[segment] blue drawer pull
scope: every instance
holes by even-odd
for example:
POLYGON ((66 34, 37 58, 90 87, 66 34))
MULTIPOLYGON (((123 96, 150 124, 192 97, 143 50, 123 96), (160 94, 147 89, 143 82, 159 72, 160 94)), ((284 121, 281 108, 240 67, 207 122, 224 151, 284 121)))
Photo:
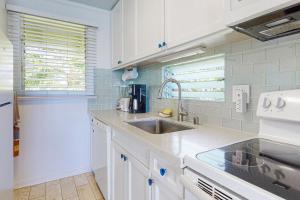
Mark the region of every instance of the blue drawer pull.
POLYGON ((123 161, 125 161, 129 160, 128 159, 125 155, 123 159, 125 160, 123 161))
POLYGON ((150 187, 153 183, 153 179, 148 179, 148 184, 150 187))
POLYGON ((160 170, 160 175, 163 176, 166 174, 167 170, 168 169, 162 168, 160 170))

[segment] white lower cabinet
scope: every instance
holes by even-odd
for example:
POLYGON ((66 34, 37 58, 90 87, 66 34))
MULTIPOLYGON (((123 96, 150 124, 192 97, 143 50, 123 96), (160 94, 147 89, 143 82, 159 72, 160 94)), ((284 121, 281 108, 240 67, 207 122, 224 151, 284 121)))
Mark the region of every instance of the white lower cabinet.
POLYGON ((127 196, 129 200, 150 200, 151 198, 151 184, 149 184, 149 180, 150 174, 149 170, 138 161, 136 160, 132 157, 128 157, 127 166, 128 164, 128 181, 127 179, 128 187, 128 192, 129 192, 127 196))
POLYGON ((151 152, 151 148, 144 144, 144 143, 129 137, 124 133, 114 130, 113 129, 111 148, 111 175, 112 179, 111 184, 111 200, 178 200, 183 199, 183 187, 176 181, 181 174, 181 169, 178 165, 178 170, 175 166, 177 166, 175 163, 158 155, 151 152), (164 173, 160 172, 165 169, 164 173), (150 162, 153 163, 149 165, 150 162))
POLYGON ((150 171, 144 166, 121 147, 115 143, 113 143, 112 148, 112 196, 112 200, 151 200, 151 187, 149 183, 150 175, 150 171))
POLYGON ((125 195, 126 185, 126 163, 124 162, 123 155, 124 155, 121 149, 114 143, 112 143, 111 148, 111 157, 112 165, 111 163, 112 171, 111 169, 112 175, 111 174, 112 180, 112 185, 111 190, 112 188, 111 199, 114 200, 125 200, 125 195))
POLYGON ((178 196, 168 188, 158 179, 153 178, 152 191, 152 200, 180 200, 183 199, 178 196))

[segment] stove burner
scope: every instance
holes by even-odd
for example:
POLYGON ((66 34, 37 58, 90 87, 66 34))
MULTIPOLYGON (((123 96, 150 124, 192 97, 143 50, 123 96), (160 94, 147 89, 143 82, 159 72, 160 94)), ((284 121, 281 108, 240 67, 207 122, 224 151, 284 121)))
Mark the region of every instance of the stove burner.
POLYGON ((267 140, 261 140, 259 141, 255 140, 246 144, 246 147, 252 151, 258 151, 258 152, 262 150, 264 151, 267 150, 271 151, 272 154, 281 155, 292 155, 299 154, 299 147, 293 147, 292 145, 288 145, 280 143, 267 140), (273 147, 276 146, 276 148, 273 147))
POLYGON ((240 166, 244 166, 253 167, 260 166, 264 164, 264 160, 260 158, 253 154, 242 151, 236 150, 238 151, 232 152, 225 152, 225 160, 232 163, 233 165, 240 166))
POLYGON ((257 138, 237 143, 203 153, 197 154, 197 159, 198 159, 212 166, 241 179, 247 182, 288 200, 299 200, 300 192, 300 184, 299 180, 300 172, 300 147, 288 144, 281 143, 265 139, 261 139, 257 138))

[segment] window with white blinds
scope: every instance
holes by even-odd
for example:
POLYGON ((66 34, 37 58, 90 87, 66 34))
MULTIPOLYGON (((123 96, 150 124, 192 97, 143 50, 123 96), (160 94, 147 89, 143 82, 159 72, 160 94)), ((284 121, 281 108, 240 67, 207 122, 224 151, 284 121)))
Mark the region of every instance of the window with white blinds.
POLYGON ((52 94, 89 95, 94 95, 94 69, 96 65, 96 36, 97 28, 73 23, 13 12, 9 12, 8 23, 8 35, 14 46, 14 51, 15 87, 16 91, 25 95, 44 94, 52 94))
MULTIPOLYGON (((163 80, 173 78, 177 80, 181 83, 182 89, 182 98, 185 99, 201 100, 206 101, 215 101, 220 102, 224 101, 225 76, 224 72, 225 64, 225 58, 224 54, 219 55, 197 59, 179 63, 174 64, 163 67, 163 80)), ((169 98, 178 98, 178 87, 174 84, 167 84, 167 85, 164 91, 164 97, 169 98)))

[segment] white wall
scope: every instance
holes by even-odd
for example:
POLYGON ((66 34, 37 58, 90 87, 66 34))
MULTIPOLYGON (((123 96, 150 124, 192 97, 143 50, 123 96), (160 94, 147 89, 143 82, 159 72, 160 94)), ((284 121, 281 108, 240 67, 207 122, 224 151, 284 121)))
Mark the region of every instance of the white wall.
MULTIPOLYGON (((20 103, 21 126, 20 137, 20 156, 15 159, 15 187, 20 187, 48 181, 85 172, 90 170, 90 144, 87 103, 87 99, 67 100, 56 101, 48 99, 37 101, 27 100, 20 103)), ((8 0, 7 8, 10 10, 73 22, 99 27, 98 40, 98 68, 110 68, 110 16, 108 11, 103 10, 80 5, 59 0, 8 0)))
POLYGON ((7 29, 6 22, 7 21, 6 18, 5 2, 5 1, 6 0, 0 0, 0 31, 6 34, 7 31, 5 30, 7 29))
POLYGON ((27 101, 21 102, 20 111, 21 118, 20 135, 20 156, 15 159, 15 187, 20 187, 39 183, 64 177, 79 174, 90 170, 90 148, 89 121, 87 111, 87 101, 84 99, 79 99, 75 100, 67 100, 37 101, 31 102, 27 101))

